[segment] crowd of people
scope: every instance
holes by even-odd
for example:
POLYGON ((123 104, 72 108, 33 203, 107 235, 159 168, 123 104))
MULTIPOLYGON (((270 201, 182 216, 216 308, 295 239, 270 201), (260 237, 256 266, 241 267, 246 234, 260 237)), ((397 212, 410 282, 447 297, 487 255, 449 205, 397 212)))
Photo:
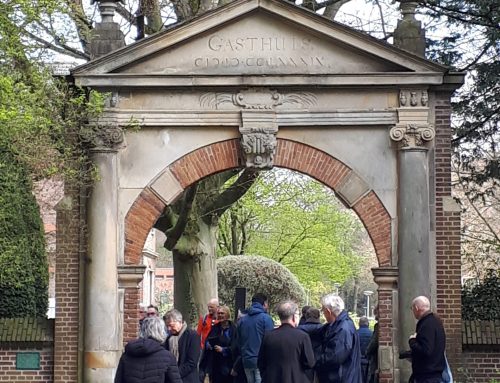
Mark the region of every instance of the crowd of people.
MULTIPOLYGON (((360 318, 358 331, 345 309, 343 300, 337 294, 328 294, 321 299, 321 310, 307 306, 302 308, 302 316, 295 301, 285 301, 278 304, 275 311, 281 323, 277 328, 269 314, 268 299, 263 293, 253 295, 251 306, 239 313, 235 324, 231 319, 231 310, 214 299, 207 302, 208 313, 200 318, 196 330, 189 328, 179 311, 175 309, 168 311, 161 321, 157 307, 149 306, 141 323, 140 338, 128 343, 118 365, 115 383, 204 383, 208 381, 213 383, 377 383, 378 325, 371 332, 366 317, 360 318), (321 324, 320 313, 327 323, 321 324)), ((425 297, 418 297, 412 304, 416 320, 426 325, 417 325, 417 331, 409 340, 414 371, 412 378, 414 383, 441 383, 440 377, 444 367, 440 355, 444 355, 444 330, 438 332, 440 337, 438 346, 431 345, 427 339, 430 329, 440 328, 425 297), (430 347, 434 354, 431 368, 424 359, 430 347)))

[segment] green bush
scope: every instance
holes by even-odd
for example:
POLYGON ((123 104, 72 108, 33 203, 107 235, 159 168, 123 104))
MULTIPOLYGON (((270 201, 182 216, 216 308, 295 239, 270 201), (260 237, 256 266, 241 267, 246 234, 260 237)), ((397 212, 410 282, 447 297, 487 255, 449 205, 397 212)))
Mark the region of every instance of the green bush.
POLYGON ((462 318, 466 320, 493 320, 500 319, 500 272, 497 270, 489 270, 489 271, 484 279, 478 283, 474 284, 466 284, 462 289, 462 318))
POLYGON ((234 302, 235 287, 245 287, 247 290, 247 306, 250 302, 250 299, 255 293, 260 292, 268 296, 270 307, 273 308, 275 304, 286 299, 290 299, 300 304, 305 300, 305 293, 297 278, 284 266, 277 262, 261 256, 225 256, 217 260, 218 278, 218 295, 221 303, 233 308, 234 302))
POLYGON ((6 143, 0 140, 0 300, 0 317, 8 317, 45 316, 48 304, 48 268, 45 250, 43 227, 38 206, 32 192, 32 183, 24 168, 7 148, 6 143))

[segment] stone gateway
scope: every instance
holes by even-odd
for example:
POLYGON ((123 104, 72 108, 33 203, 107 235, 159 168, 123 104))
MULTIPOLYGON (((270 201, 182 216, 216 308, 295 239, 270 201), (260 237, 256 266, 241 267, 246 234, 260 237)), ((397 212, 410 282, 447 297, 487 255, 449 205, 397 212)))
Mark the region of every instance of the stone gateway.
MULTIPOLYGON (((461 353, 460 302, 460 246, 450 246, 460 242, 460 215, 451 198, 450 169, 450 96, 463 83, 463 75, 307 11, 287 2, 276 0, 237 0, 219 9, 98 58, 72 71, 72 79, 78 85, 110 93, 110 100, 102 116, 89 127, 87 141, 92 144, 92 158, 100 173, 87 205, 88 247, 78 247, 78 229, 59 239, 59 270, 66 270, 65 278, 79 282, 71 285, 61 277, 57 285, 58 309, 74 302, 82 302, 64 321, 55 319, 55 381, 73 383, 80 372, 84 383, 111 382, 125 342, 137 334, 138 286, 142 278, 141 252, 148 233, 166 206, 173 203, 185 189, 202 178, 228 169, 284 167, 309 175, 332 189, 359 217, 370 235, 380 264, 372 271, 378 287, 380 383, 405 381, 409 368, 396 357, 415 327, 409 306, 414 295, 429 295, 447 327, 449 360, 456 360, 461 353), (60 346, 68 333, 75 337, 64 347, 60 346), (139 130, 129 131, 130 120, 141 126, 139 130), (79 263, 81 250, 85 252, 85 263, 79 263), (449 300, 456 308, 450 311, 449 300)), ((75 227, 75 221, 63 227, 75 227)), ((77 205, 67 205, 78 212, 77 205)))

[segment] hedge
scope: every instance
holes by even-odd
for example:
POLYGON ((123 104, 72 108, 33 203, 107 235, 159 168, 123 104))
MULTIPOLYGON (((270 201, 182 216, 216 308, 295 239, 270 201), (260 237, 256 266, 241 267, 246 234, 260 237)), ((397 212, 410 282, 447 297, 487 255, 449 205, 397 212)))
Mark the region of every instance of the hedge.
POLYGON ((39 209, 32 192, 32 182, 24 168, 16 159, 15 155, 7 149, 7 145, 0 140, 0 317, 9 318, 34 316, 41 317, 46 315, 48 303, 48 267, 45 249, 43 226, 40 216, 39 209))

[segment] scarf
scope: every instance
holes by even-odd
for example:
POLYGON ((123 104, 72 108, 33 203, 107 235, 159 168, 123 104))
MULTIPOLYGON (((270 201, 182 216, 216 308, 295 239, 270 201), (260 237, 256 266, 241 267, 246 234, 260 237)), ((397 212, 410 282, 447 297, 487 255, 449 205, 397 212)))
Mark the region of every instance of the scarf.
POLYGON ((179 344, 178 346, 179 339, 183 334, 187 328, 187 324, 184 322, 180 331, 178 335, 171 335, 168 340, 169 349, 171 353, 175 356, 177 363, 179 360, 179 344))

